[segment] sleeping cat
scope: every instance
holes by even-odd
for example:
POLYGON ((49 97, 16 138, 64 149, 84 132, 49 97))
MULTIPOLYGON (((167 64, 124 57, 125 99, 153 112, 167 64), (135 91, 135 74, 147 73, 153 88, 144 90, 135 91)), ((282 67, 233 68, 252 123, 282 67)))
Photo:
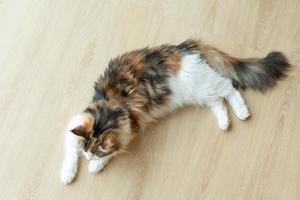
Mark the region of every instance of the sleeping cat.
POLYGON ((236 87, 264 90, 273 87, 277 80, 283 77, 290 66, 284 55, 279 52, 271 52, 266 57, 259 59, 254 58, 248 59, 243 59, 232 57, 221 51, 196 40, 188 40, 178 45, 164 45, 132 51, 117 57, 110 62, 103 76, 101 76, 95 84, 95 95, 87 108, 70 121, 66 132, 65 157, 61 172, 61 181, 65 184, 71 183, 76 176, 78 157, 82 152, 90 162, 88 168, 90 172, 95 173, 99 172, 111 158, 122 152, 128 143, 151 122, 184 105, 206 105, 211 109, 217 120, 219 128, 223 130, 228 129, 230 124, 225 101, 232 107, 237 117, 242 120, 247 119, 250 115, 244 100, 236 87))

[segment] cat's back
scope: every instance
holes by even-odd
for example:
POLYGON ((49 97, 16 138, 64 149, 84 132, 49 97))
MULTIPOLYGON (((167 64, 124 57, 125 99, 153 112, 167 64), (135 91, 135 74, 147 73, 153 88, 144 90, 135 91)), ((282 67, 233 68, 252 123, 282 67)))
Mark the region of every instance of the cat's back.
POLYGON ((192 40, 188 40, 178 45, 162 45, 149 48, 149 47, 144 48, 125 53, 111 60, 103 76, 98 81, 96 85, 99 88, 107 88, 111 89, 122 98, 127 98, 138 93, 140 95, 144 95, 146 99, 148 99, 151 105, 158 105, 164 103, 172 93, 188 97, 196 95, 205 96, 211 92, 211 88, 217 90, 218 85, 227 85, 228 80, 225 84, 220 84, 220 82, 224 82, 223 78, 213 71, 206 63, 204 59, 201 55, 201 50, 199 41, 192 40))

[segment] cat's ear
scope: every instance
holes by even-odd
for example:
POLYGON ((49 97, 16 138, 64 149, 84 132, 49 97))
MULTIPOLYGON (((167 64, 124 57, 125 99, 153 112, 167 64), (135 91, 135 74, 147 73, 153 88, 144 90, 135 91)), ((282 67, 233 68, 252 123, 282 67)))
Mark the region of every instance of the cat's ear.
POLYGON ((73 118, 72 122, 70 126, 76 128, 69 129, 71 132, 78 136, 84 137, 86 138, 90 136, 88 135, 92 132, 93 128, 94 120, 93 116, 92 116, 88 114, 82 114, 73 118))
POLYGON ((85 137, 85 138, 88 137, 88 133, 89 135, 88 131, 84 125, 79 125, 81 126, 78 126, 71 130, 71 132, 78 136, 85 137))

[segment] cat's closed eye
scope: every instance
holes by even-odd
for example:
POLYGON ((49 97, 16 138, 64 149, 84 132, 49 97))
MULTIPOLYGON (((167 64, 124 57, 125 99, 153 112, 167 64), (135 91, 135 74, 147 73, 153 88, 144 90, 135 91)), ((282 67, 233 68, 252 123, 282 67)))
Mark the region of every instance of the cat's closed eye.
POLYGON ((101 144, 98 148, 99 151, 102 152, 106 153, 109 152, 109 151, 103 148, 102 148, 101 144))
POLYGON ((83 142, 83 147, 86 148, 87 148, 88 142, 88 140, 86 138, 83 142))
POLYGON ((83 147, 84 151, 87 151, 90 145, 90 140, 88 139, 84 139, 81 144, 82 144, 82 149, 83 147))

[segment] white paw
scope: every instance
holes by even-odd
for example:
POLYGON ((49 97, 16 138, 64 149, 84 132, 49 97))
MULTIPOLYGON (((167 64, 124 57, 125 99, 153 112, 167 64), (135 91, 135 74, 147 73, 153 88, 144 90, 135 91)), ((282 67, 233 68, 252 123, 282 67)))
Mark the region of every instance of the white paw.
POLYGON ((219 121, 218 124, 219 124, 219 128, 223 130, 227 130, 228 129, 230 124, 229 120, 222 120, 224 121, 219 121))
POLYGON ((238 110, 237 110, 236 114, 239 119, 242 120, 246 120, 250 115, 250 114, 246 106, 244 107, 243 107, 238 110))
POLYGON ((102 161, 98 160, 91 160, 88 166, 88 169, 90 173, 97 173, 103 169, 104 167, 104 165, 102 161))
POLYGON ((90 161, 92 158, 92 154, 89 152, 83 152, 83 153, 86 158, 86 159, 90 161))
POLYGON ((72 167, 68 168, 67 167, 63 167, 61 171, 60 176, 61 181, 63 184, 67 184, 71 183, 74 179, 76 175, 76 168, 73 167, 72 169, 72 167))

